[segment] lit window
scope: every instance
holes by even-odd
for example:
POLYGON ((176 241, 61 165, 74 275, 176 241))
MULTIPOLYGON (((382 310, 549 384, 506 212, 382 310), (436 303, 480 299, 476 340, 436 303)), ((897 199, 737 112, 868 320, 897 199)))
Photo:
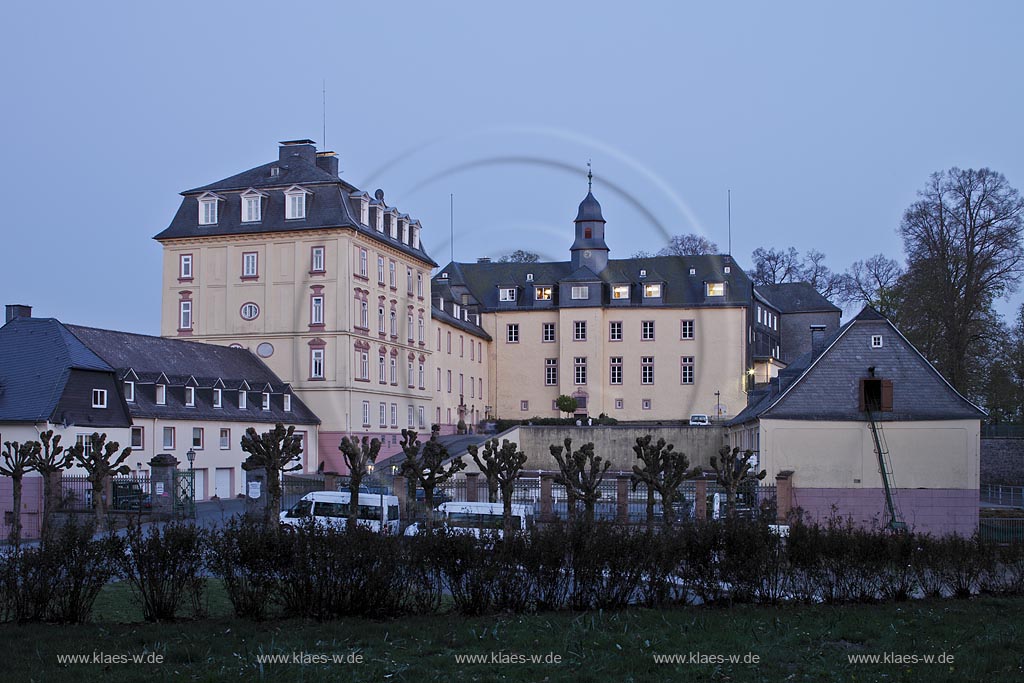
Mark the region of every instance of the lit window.
POLYGON ((219 434, 219 448, 222 450, 230 450, 230 440, 231 440, 229 428, 221 428, 219 434))
POLYGON ((290 394, 284 394, 283 399, 283 407, 284 411, 289 412, 292 410, 291 401, 292 398, 290 394))
POLYGON ((630 287, 627 283, 622 285, 614 285, 612 288, 612 299, 628 299, 630 295, 630 287))
POLYGON ((215 198, 205 198, 199 200, 200 213, 199 214, 199 225, 215 225, 218 221, 218 200, 215 198))
POLYGON ((695 326, 693 320, 681 320, 681 339, 687 340, 694 339, 695 326))
POLYGON ((706 285, 706 296, 725 296, 725 282, 708 282, 706 285))
POLYGON ((256 319, 259 314, 259 306, 253 302, 248 302, 241 307, 240 314, 243 319, 248 321, 256 319))
POLYGON ((306 217, 306 191, 299 189, 286 191, 286 203, 285 218, 289 220, 301 219, 306 217))
POLYGON ((622 321, 611 321, 609 324, 609 341, 622 341, 622 321))
POLYGON ((577 385, 583 385, 587 383, 587 361, 586 357, 574 357, 574 383, 577 385))
POLYGON ((654 321, 642 321, 641 326, 641 340, 655 340, 655 325, 654 321))
POLYGON ((92 408, 107 408, 107 391, 103 389, 92 389, 92 408))
POLYGON ((654 384, 654 358, 649 356, 641 358, 641 384, 645 384, 647 385, 654 384))
POLYGON ((683 356, 681 359, 681 384, 694 384, 694 370, 695 364, 693 356, 683 356))
POLYGON ((872 335, 871 340, 871 348, 883 348, 883 339, 882 335, 872 335))
POLYGON ((661 291, 662 287, 661 284, 655 283, 644 284, 644 298, 661 298, 661 291))
POLYGON ((181 254, 179 260, 179 279, 192 279, 193 275, 193 258, 192 254, 181 254))
POLYGON ((321 273, 325 272, 325 248, 321 246, 313 247, 311 251, 311 271, 315 273, 321 273))
POLYGON ((499 300, 502 302, 514 302, 516 299, 516 292, 515 288, 500 288, 499 293, 499 300))
POLYGON ((512 324, 508 324, 506 330, 506 341, 509 343, 518 343, 519 339, 519 325, 514 323, 512 324))
POLYGON ((574 321, 574 341, 585 341, 587 338, 587 325, 586 321, 574 321))
POLYGON ((611 385, 621 385, 623 382, 623 368, 622 357, 610 357, 610 369, 609 380, 611 385))
POLYGON ((554 342, 556 337, 556 332, 555 323, 542 323, 542 342, 554 342))
POLYGON ((311 299, 311 325, 322 325, 324 322, 324 296, 313 296, 311 299))
POLYGON ((157 384, 155 388, 155 401, 157 405, 166 405, 166 386, 161 384, 157 384))
POLYGON ((135 383, 132 381, 124 381, 124 390, 125 400, 128 402, 135 402, 135 383))
POLYGON ((311 365, 310 376, 314 379, 324 379, 324 349, 313 349, 311 353, 311 365))
POLYGON ((239 405, 239 409, 243 410, 247 409, 247 392, 242 388, 239 392, 238 401, 239 405))
POLYGON ((218 388, 213 388, 213 408, 222 408, 222 389, 218 388))
POLYGON ((542 301, 547 301, 552 299, 552 287, 548 286, 536 286, 535 289, 535 300, 542 301))
POLYGON ((133 426, 131 429, 131 448, 136 449, 144 449, 144 428, 140 426, 133 426))
POLYGON ((550 386, 557 385, 558 375, 557 362, 557 358, 549 358, 545 360, 545 385, 550 386))
POLYGON ((195 387, 189 386, 185 386, 185 405, 188 407, 195 407, 195 387))
POLYGON ((173 450, 175 447, 175 428, 164 426, 162 432, 163 440, 162 438, 163 449, 168 450, 173 450))
POLYGON ((192 430, 192 448, 197 449, 203 449, 204 445, 204 428, 194 427, 192 430))
POLYGON ((589 286, 572 286, 571 289, 571 299, 576 300, 584 300, 589 298, 589 286))
POLYGON ((260 194, 254 193, 247 193, 242 195, 242 221, 248 223, 261 222, 261 212, 262 200, 260 194))
POLYGON ((262 393, 262 410, 266 411, 270 410, 271 405, 271 395, 267 392, 262 393))
POLYGON ((243 255, 243 260, 242 277, 250 278, 254 278, 258 276, 258 254, 255 252, 245 252, 243 255))
POLYGON ((179 330, 191 330, 192 326, 192 302, 189 300, 183 300, 179 302, 179 330))

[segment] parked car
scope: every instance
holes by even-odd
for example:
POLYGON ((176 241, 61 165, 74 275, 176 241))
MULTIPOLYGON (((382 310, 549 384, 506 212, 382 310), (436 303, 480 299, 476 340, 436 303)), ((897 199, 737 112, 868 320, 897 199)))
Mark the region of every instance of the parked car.
POLYGON ((689 426, 710 426, 710 420, 708 415, 704 414, 692 414, 689 419, 689 426))
MULTIPOLYGON (((502 503, 476 502, 445 502, 436 507, 436 517, 440 525, 453 532, 469 534, 479 537, 483 531, 496 533, 500 538, 503 534, 504 509, 502 503)), ((512 526, 518 530, 524 530, 533 524, 532 506, 520 504, 512 504, 512 526)), ((420 531, 420 523, 413 523, 405 530, 405 535, 417 535, 420 531)))
MULTIPOLYGON (((316 523, 343 529, 347 524, 351 496, 349 492, 318 491, 306 494, 291 509, 280 512, 279 519, 283 524, 296 526, 312 518, 316 523)), ((374 531, 384 530, 389 533, 399 533, 399 504, 397 496, 360 493, 358 499, 357 523, 374 531)))
POLYGON ((135 481, 123 481, 113 480, 112 485, 112 510, 145 510, 152 509, 152 500, 150 494, 144 492, 139 483, 135 481))

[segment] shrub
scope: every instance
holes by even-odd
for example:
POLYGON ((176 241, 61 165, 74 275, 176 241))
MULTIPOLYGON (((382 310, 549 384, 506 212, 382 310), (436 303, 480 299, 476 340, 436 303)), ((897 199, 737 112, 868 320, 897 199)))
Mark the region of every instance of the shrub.
POLYGON ((139 525, 130 526, 125 532, 126 550, 119 558, 120 569, 142 607, 144 618, 148 621, 174 620, 186 600, 190 601, 194 614, 200 613, 203 584, 202 573, 204 565, 205 533, 194 525, 174 521, 161 527, 154 525, 144 531, 139 525))
POLYGON ((283 557, 287 557, 286 532, 278 525, 266 525, 248 516, 232 518, 220 529, 211 534, 208 561, 211 572, 222 580, 227 595, 237 616, 258 620, 264 619, 270 606, 278 594, 280 565, 283 557))

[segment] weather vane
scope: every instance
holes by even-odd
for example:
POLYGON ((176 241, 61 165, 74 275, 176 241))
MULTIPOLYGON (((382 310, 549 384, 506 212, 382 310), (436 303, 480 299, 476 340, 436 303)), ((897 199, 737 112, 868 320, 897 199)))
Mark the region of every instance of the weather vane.
POLYGON ((588 192, 592 192, 592 178, 593 178, 591 161, 589 158, 587 163, 588 171, 588 192))

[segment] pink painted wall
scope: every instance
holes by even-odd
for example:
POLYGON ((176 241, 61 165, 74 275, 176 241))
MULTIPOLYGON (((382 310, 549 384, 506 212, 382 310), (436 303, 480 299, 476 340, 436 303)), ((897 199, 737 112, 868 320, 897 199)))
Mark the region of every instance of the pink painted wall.
MULTIPOLYGON (((43 507, 43 481, 41 476, 28 476, 23 479, 21 521, 23 539, 38 539, 40 534, 41 520, 41 514, 43 507)), ((0 477, 0 538, 6 540, 10 534, 11 528, 7 521, 8 515, 13 509, 13 481, 7 477, 0 477)))
MULTIPOLYGON (((978 530, 979 504, 979 491, 975 489, 899 489, 894 492, 897 506, 909 528, 916 532, 939 535, 953 533, 970 536, 978 530)), ((851 518, 855 524, 869 526, 875 523, 882 524, 885 520, 885 497, 883 488, 856 489, 826 488, 802 488, 794 487, 792 495, 793 507, 803 509, 805 519, 823 521, 831 515, 835 506, 835 511, 841 518, 851 518)))
MULTIPOLYGON (((348 469, 344 462, 344 458, 338 448, 342 438, 346 436, 346 432, 330 432, 320 431, 319 436, 319 452, 321 459, 325 464, 324 471, 342 474, 348 474, 348 469)), ((371 438, 378 438, 383 442, 378 458, 378 462, 401 452, 400 437, 393 433, 388 434, 367 432, 354 434, 351 436, 360 438, 365 435, 371 438)), ((310 470, 315 472, 316 466, 311 464, 310 470)), ((420 439, 425 440, 421 434, 420 439)))

